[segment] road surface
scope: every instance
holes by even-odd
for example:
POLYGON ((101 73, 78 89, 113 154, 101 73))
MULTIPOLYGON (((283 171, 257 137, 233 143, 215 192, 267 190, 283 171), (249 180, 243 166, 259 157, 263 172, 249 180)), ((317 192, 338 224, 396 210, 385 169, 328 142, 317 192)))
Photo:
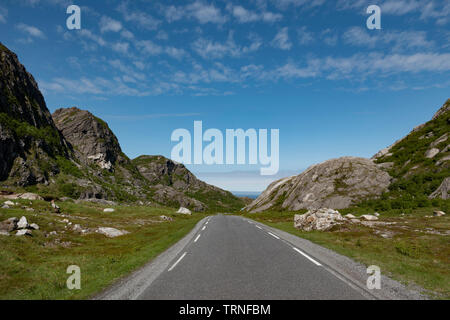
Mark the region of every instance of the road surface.
POLYGON ((331 272, 324 264, 282 238, 263 225, 237 216, 218 215, 204 219, 190 240, 168 264, 166 269, 135 297, 142 300, 155 299, 293 299, 367 299, 369 296, 344 279, 331 272))

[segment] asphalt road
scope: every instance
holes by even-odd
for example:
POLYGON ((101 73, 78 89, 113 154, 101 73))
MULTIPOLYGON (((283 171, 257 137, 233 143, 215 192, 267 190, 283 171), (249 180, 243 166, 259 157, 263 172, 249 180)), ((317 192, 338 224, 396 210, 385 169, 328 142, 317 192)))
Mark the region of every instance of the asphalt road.
POLYGON ((143 290, 137 299, 234 299, 336 299, 366 299, 366 296, 352 286, 348 282, 332 273, 319 261, 306 254, 300 247, 296 247, 273 233, 262 225, 254 223, 241 217, 218 215, 206 219, 189 242, 168 264, 166 269, 143 290))

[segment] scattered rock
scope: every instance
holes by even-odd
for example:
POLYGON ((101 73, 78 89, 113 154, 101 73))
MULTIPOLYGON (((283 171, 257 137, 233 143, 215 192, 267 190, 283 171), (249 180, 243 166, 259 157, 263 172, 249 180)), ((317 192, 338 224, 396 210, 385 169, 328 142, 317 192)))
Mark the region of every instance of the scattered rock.
POLYGON ((7 205, 5 204, 0 208, 4 209, 8 209, 11 208, 7 205))
POLYGON ((173 218, 163 215, 159 217, 161 218, 160 219, 164 220, 165 221, 173 221, 173 218))
POLYGON ((25 194, 20 194, 17 198, 17 199, 32 200, 45 200, 42 197, 36 194, 32 193, 23 193, 25 194))
POLYGON ((348 215, 343 216, 349 219, 356 219, 356 217, 355 216, 351 214, 346 214, 348 215))
POLYGON ((446 213, 442 211, 434 211, 433 215, 437 217, 440 217, 446 215, 446 213))
POLYGON ((32 232, 31 231, 26 229, 21 229, 23 230, 18 230, 16 234, 16 236, 22 236, 26 235, 28 236, 32 236, 32 232))
POLYGON ((51 231, 49 234, 49 236, 56 236, 57 234, 57 232, 55 231, 51 231))
POLYGON ((9 200, 7 201, 6 202, 5 200, 4 205, 10 206, 10 207, 15 205, 14 202, 13 202, 9 200))
POLYGON ((53 208, 55 213, 60 213, 60 207, 56 204, 54 200, 52 200, 51 203, 52 208, 53 208))
POLYGON ((130 233, 124 230, 119 230, 114 228, 106 227, 99 227, 97 230, 97 232, 111 238, 116 237, 118 237, 130 233))
POLYGON ((182 207, 181 206, 177 212, 178 213, 187 215, 191 215, 192 214, 190 210, 186 208, 182 207))
POLYGON ((377 217, 373 215, 363 215, 360 217, 368 221, 374 221, 378 220, 378 217, 377 217))
POLYGON ((81 232, 83 231, 82 227, 78 224, 75 224, 72 228, 73 231, 77 232, 81 232))
POLYGON ((2 230, 0 230, 0 236, 9 236, 10 235, 9 232, 2 230))
POLYGON ((435 157, 440 151, 440 150, 436 148, 433 148, 429 150, 425 153, 425 157, 430 159, 435 157))
POLYGON ((24 229, 28 228, 29 225, 28 224, 26 217, 22 216, 18 222, 17 225, 17 229, 24 229))
POLYGON ((33 212, 36 210, 32 208, 26 208, 25 210, 29 212, 33 212))
POLYGON ((12 218, 10 218, 0 223, 0 231, 10 232, 15 230, 17 229, 17 225, 18 219, 14 217, 12 218))
POLYGON ((105 208, 103 211, 103 212, 108 213, 116 212, 115 211, 115 209, 111 208, 105 208))
POLYGON ((331 209, 324 208, 320 209, 313 209, 302 215, 294 215, 294 227, 306 231, 317 230, 321 231, 325 231, 329 230, 334 226, 342 223, 344 219, 339 212, 331 209))
POLYGON ((376 211, 373 215, 377 217, 378 217, 381 215, 377 212, 376 211))

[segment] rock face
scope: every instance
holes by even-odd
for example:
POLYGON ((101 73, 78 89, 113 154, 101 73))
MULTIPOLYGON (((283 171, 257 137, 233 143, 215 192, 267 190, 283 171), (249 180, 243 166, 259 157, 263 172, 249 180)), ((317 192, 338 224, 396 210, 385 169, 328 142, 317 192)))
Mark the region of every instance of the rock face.
POLYGON ((158 202, 165 203, 173 202, 182 207, 188 207, 198 211, 202 211, 208 208, 221 207, 232 209, 239 209, 243 207, 243 201, 230 193, 214 186, 208 184, 196 178, 184 165, 171 160, 159 155, 155 156, 144 155, 132 160, 132 164, 135 165, 139 172, 152 186, 156 190, 154 194, 153 199, 158 202))
POLYGON ((107 123, 85 110, 81 110, 75 107, 70 108, 62 108, 55 111, 52 116, 57 127, 74 148, 77 158, 84 164, 96 163, 102 169, 111 170, 114 165, 118 162, 130 162, 123 154, 117 138, 110 129, 107 123))
POLYGON ((441 185, 429 196, 432 199, 438 198, 445 199, 450 199, 450 177, 446 177, 448 178, 445 178, 441 185))
POLYGON ((368 159, 352 157, 345 157, 337 159, 333 159, 311 167, 299 175, 279 180, 273 183, 254 201, 245 209, 251 212, 258 212, 270 209, 280 209, 294 211, 302 209, 316 209, 326 207, 330 207, 338 209, 345 208, 357 201, 364 199, 378 196, 388 188, 390 181, 390 177, 388 173, 383 170, 372 161, 368 159))
POLYGON ((68 157, 71 152, 66 142, 55 126, 42 95, 39 90, 38 86, 32 75, 28 73, 23 65, 19 61, 16 55, 0 43, 0 181, 7 180, 9 185, 29 186, 38 183, 48 183, 49 177, 59 172, 55 159, 58 155, 68 157), (45 168, 39 164, 44 162, 48 164, 45 168))
POLYGON ((340 224, 345 220, 338 211, 332 209, 323 208, 317 209, 310 210, 306 213, 302 215, 294 215, 294 227, 306 231, 310 231, 314 230, 321 231, 328 231, 336 225, 340 224))

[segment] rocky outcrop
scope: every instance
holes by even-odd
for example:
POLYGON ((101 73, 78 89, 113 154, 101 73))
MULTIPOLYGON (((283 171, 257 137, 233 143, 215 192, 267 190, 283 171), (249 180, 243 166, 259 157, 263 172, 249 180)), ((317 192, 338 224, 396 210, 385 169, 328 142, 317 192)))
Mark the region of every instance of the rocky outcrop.
POLYGON ((88 111, 74 107, 70 108, 62 108, 55 111, 52 116, 57 127, 74 148, 77 157, 83 164, 96 163, 102 169, 111 170, 117 162, 129 162, 128 158, 123 154, 117 138, 111 130, 106 122, 96 117, 88 111))
POLYGON ((245 209, 251 212, 258 212, 270 209, 277 209, 294 211, 302 209, 316 209, 325 207, 338 209, 345 208, 358 201, 368 198, 376 197, 386 190, 390 183, 390 175, 369 159, 350 157, 345 157, 337 159, 333 159, 311 167, 299 175, 279 180, 273 183, 254 201, 245 209))
POLYGON ((34 78, 19 61, 16 55, 0 43, 0 181, 8 180, 6 184, 11 185, 27 186, 39 183, 48 183, 49 177, 59 172, 55 159, 57 155, 68 157, 71 152, 66 142, 55 126, 42 95, 34 78))
POLYGON ((335 226, 343 223, 346 219, 342 217, 338 211, 332 209, 324 208, 316 209, 310 210, 306 213, 302 215, 294 215, 294 227, 301 230, 306 231, 310 231, 314 230, 321 231, 328 231, 335 226))
POLYGON ((445 199, 450 199, 450 177, 446 177, 448 178, 445 178, 441 185, 429 196, 430 199, 434 199, 438 198, 445 199))

